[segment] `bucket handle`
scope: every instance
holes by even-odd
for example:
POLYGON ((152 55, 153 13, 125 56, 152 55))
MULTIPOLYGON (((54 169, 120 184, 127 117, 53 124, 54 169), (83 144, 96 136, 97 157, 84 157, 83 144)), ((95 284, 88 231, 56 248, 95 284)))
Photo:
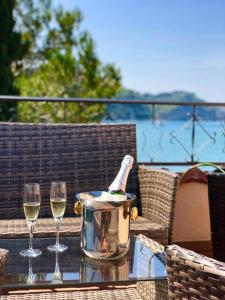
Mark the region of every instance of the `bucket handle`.
POLYGON ((81 214, 83 205, 82 204, 80 200, 79 200, 75 202, 74 207, 74 212, 76 215, 80 215, 81 214))

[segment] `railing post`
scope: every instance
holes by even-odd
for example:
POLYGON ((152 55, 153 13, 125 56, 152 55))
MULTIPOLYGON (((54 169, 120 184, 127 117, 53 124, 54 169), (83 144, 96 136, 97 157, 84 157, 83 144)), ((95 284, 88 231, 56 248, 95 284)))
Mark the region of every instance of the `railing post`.
POLYGON ((155 124, 155 104, 152 104, 152 124, 155 124))
POLYGON ((194 157, 194 153, 195 143, 196 123, 195 125, 196 121, 196 105, 193 105, 192 116, 192 133, 191 148, 192 146, 191 155, 191 161, 193 164, 195 160, 194 157))

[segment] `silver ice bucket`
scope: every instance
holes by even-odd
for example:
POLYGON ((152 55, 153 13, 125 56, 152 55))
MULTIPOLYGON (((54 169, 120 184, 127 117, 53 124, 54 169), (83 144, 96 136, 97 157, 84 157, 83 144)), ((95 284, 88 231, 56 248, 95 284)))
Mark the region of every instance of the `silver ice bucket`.
POLYGON ((89 257, 96 259, 112 259, 119 258, 125 255, 129 249, 130 239, 129 231, 130 229, 130 219, 137 219, 137 208, 135 207, 131 208, 133 202, 136 198, 136 196, 131 194, 126 194, 126 197, 121 198, 121 197, 112 196, 106 201, 99 200, 104 192, 100 191, 91 191, 93 192, 81 193, 76 195, 78 202, 75 203, 75 213, 77 214, 81 213, 81 247, 84 253, 89 257))

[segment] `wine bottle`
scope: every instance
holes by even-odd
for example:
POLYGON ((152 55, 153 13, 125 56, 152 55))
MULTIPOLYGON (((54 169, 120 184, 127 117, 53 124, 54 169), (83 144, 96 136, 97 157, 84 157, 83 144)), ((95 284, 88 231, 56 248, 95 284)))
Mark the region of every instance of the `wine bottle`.
POLYGON ((111 185, 109 186, 108 191, 110 194, 117 195, 125 195, 126 185, 129 173, 132 167, 133 163, 134 160, 132 156, 128 155, 126 155, 123 160, 121 164, 121 167, 117 175, 111 185))

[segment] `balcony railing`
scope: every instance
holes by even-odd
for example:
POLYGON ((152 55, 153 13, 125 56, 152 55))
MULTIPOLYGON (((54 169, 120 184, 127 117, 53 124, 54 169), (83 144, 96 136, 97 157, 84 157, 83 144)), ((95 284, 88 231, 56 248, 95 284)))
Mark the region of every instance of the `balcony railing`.
POLYGON ((106 104, 108 108, 106 116, 103 121, 111 123, 128 122, 136 123, 137 127, 137 138, 138 162, 151 165, 172 166, 191 165, 195 163, 208 161, 216 163, 225 164, 225 103, 217 102, 192 102, 160 101, 134 100, 75 98, 50 98, 28 97, 6 96, 0 96, 0 103, 25 101, 40 102, 88 103, 92 104, 97 103, 101 103, 106 104), (114 117, 112 111, 119 110, 124 105, 129 106, 132 112, 129 116, 129 119, 119 119, 114 117), (146 106, 150 113, 149 118, 139 119, 135 118, 135 109, 141 106, 146 106), (214 108, 220 113, 220 118, 214 117, 209 120, 207 117, 207 109, 210 114, 214 108), (173 106, 177 108, 175 115, 169 117, 164 113, 167 108, 173 106), (200 113, 204 107, 204 116, 200 113))

